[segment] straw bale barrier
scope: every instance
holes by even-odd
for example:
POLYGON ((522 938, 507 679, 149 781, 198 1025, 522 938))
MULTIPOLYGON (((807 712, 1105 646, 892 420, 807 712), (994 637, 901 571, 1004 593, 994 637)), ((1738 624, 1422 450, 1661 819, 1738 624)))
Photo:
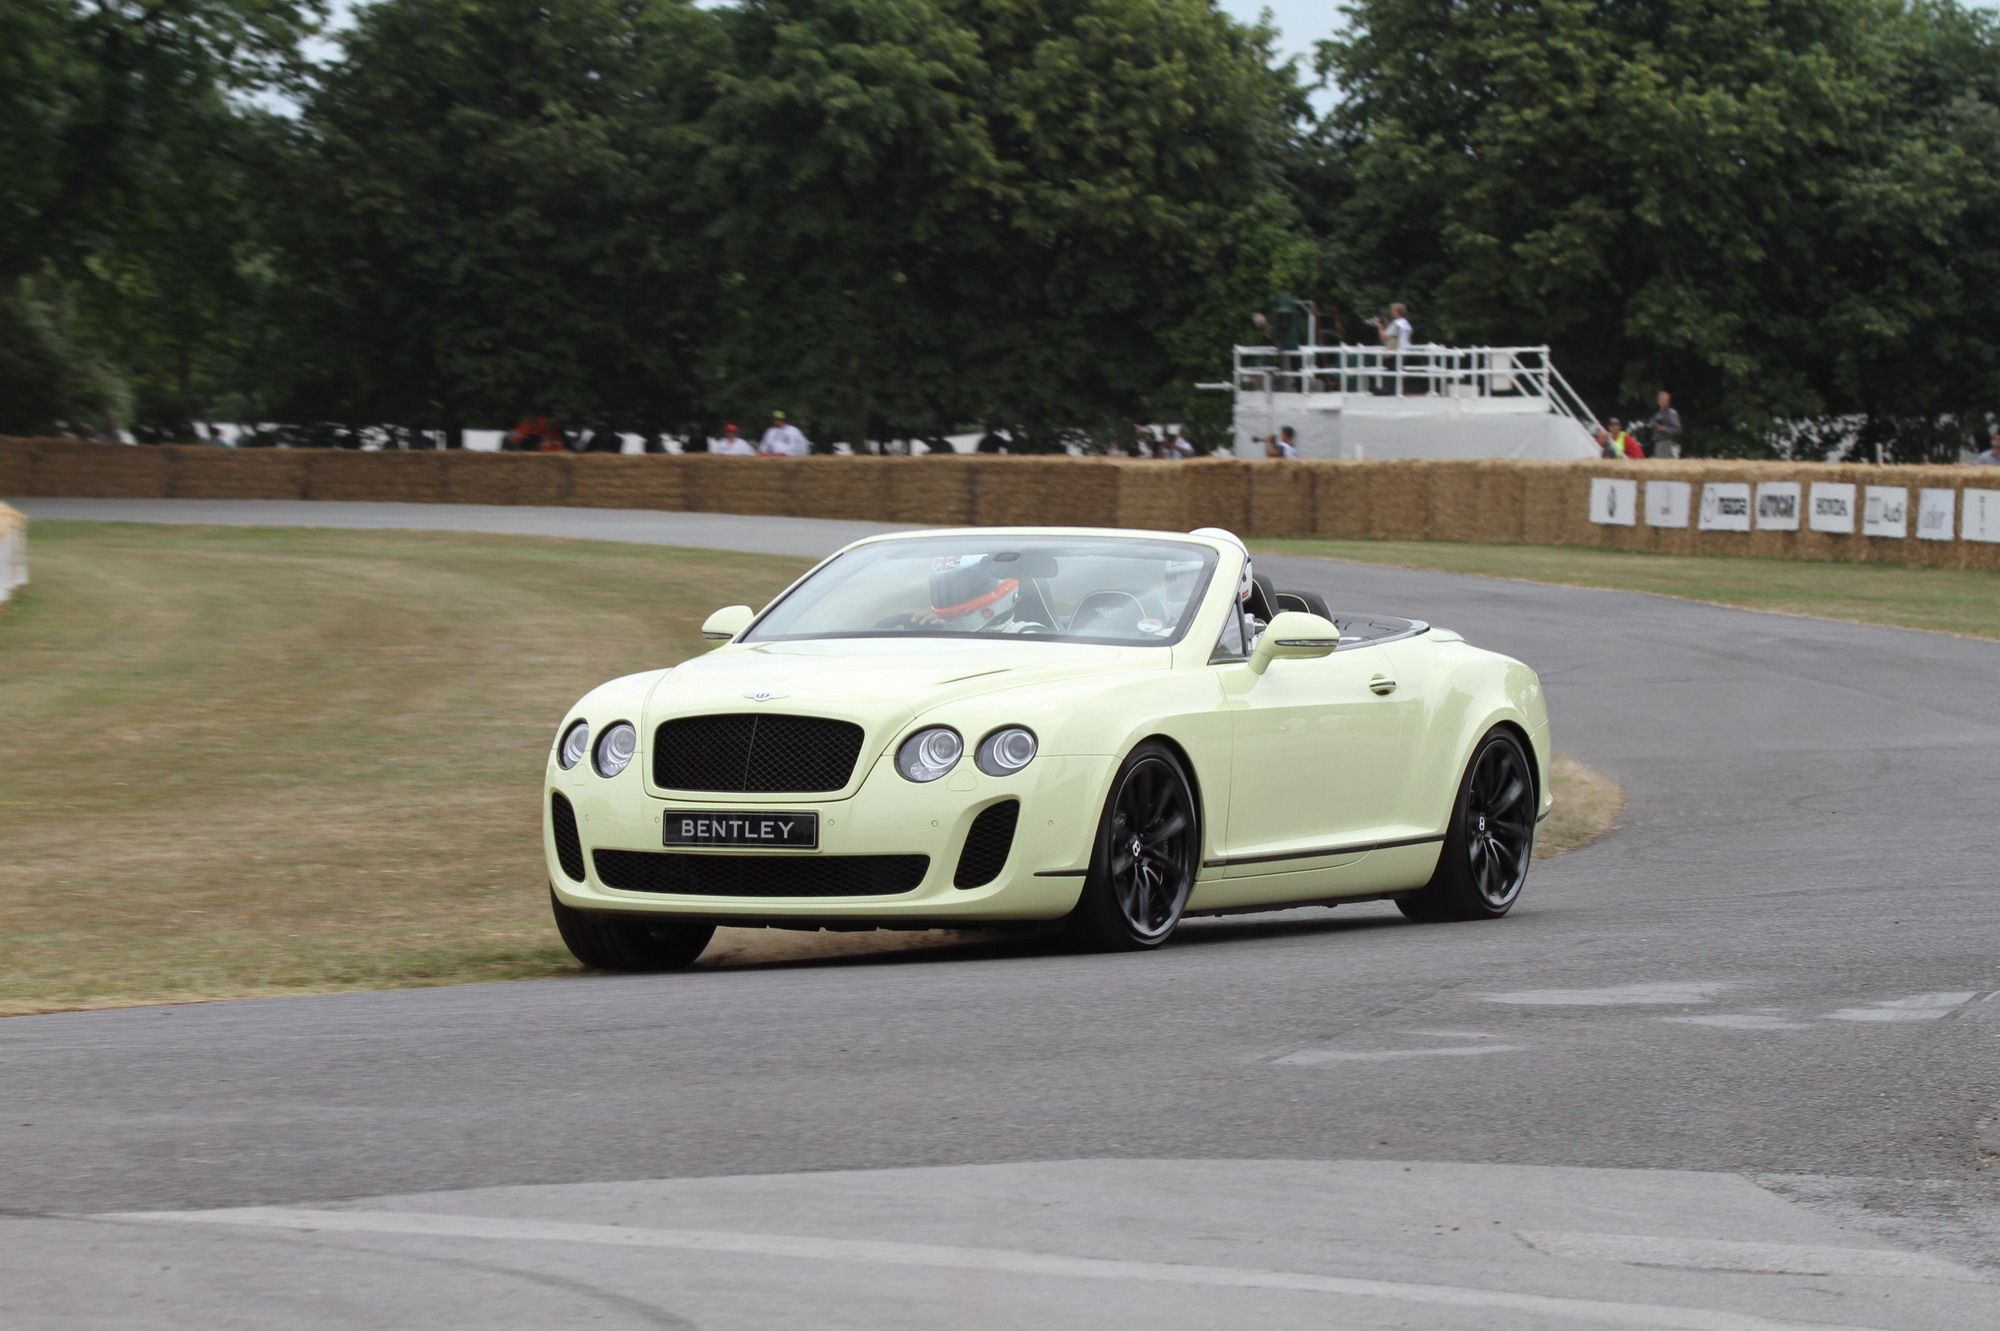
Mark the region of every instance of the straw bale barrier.
POLYGON ((287 450, 247 450, 183 445, 160 450, 169 458, 167 497, 191 499, 299 499, 305 496, 306 453, 287 450))
POLYGON ((18 511, 0 502, 0 610, 4 610, 18 587, 28 582, 27 519, 18 511))
POLYGON ((445 476, 445 454, 436 452, 408 453, 368 453, 344 450, 312 450, 304 452, 306 471, 303 499, 428 503, 446 503, 445 476))
POLYGON ((569 503, 580 506, 685 511, 684 459, 671 455, 582 454, 571 459, 569 503))
POLYGON ((2000 570, 2000 541, 1963 538, 1966 495, 2000 514, 2000 474, 1991 468, 1845 465, 1726 461, 1162 461, 991 456, 773 459, 695 455, 536 455, 128 446, 39 439, 0 441, 0 494, 94 497, 287 498, 591 506, 870 520, 937 525, 1100 525, 1176 531, 1219 525, 1249 536, 1314 535, 1340 539, 1449 540, 1679 554, 1715 554, 2000 570), (1743 484, 1756 510, 1762 485, 1797 485, 1795 506, 1773 491, 1774 512, 1753 515, 1748 531, 1704 530, 1699 516, 1705 485, 1743 484), (1815 531, 1810 519, 1814 483, 1854 486, 1855 532, 1815 531), (1900 489, 1906 518, 1901 538, 1865 534, 1859 517, 1870 487, 1900 489), (1593 481, 1628 481, 1635 508, 1612 523, 1591 520, 1593 481), (1948 540, 1919 539, 1920 496, 1927 490, 1949 494, 1953 520, 1948 540), (1685 485, 1684 522, 1658 526, 1656 509, 1685 485), (1773 524, 1793 508, 1797 531, 1773 524))

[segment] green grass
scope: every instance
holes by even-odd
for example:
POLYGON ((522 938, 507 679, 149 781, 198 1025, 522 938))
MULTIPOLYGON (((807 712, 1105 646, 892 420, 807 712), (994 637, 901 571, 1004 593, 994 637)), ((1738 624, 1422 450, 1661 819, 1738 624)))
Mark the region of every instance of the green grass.
POLYGON ((1255 543, 1256 549, 1274 554, 1314 556, 1433 571, 1476 574, 1565 585, 1656 593, 1755 610, 2000 639, 2000 573, 1872 564, 1844 564, 1744 558, 1696 557, 1508 545, 1269 538, 1255 543))
MULTIPOLYGON (((604 679, 673 662, 701 650, 699 623, 717 605, 765 602, 805 566, 798 560, 615 544, 450 534, 185 527, 43 521, 31 528, 34 581, 0 617, 0 1013, 542 976, 576 971, 548 920, 539 837, 542 757, 568 704, 604 679)), ((937 935, 809 935, 725 930, 710 950, 712 963, 762 962, 934 945, 937 935)), ((1597 835, 1616 813, 1616 792, 1566 767, 1557 772, 1559 813, 1541 837, 1549 852, 1597 835)))

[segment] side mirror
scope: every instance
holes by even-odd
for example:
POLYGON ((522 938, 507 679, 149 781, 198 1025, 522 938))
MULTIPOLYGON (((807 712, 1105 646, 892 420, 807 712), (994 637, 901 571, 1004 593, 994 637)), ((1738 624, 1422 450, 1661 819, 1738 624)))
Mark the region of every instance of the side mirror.
POLYGON ((748 605, 734 605, 719 609, 711 614, 703 624, 701 631, 703 638, 715 642, 726 642, 732 640, 751 624, 756 612, 748 605))
POLYGON ((1254 673, 1262 674, 1273 660, 1314 659, 1330 655, 1340 642, 1339 630, 1332 621, 1318 615, 1300 611, 1287 611, 1276 615, 1269 623, 1253 649, 1249 664, 1254 673))

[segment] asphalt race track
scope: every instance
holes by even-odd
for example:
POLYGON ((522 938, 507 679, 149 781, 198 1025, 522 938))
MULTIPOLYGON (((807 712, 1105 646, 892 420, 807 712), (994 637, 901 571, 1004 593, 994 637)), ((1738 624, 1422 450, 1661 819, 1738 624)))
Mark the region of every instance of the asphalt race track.
MULTIPOLYGON (((1013 941, 832 962, 19 1018, 0 1022, 0 1327, 1124 1328, 2000 1328, 2000 645, 1611 593, 1293 559, 1259 565, 1348 609, 1415 614, 1533 663, 1547 682, 1558 747, 1618 778, 1630 801, 1621 827, 1598 845, 1537 867, 1516 913, 1501 923, 1415 927, 1381 904, 1194 923, 1156 956, 1072 956, 1013 941)), ((807 552, 839 534, 774 519, 517 509, 26 500, 29 515, 456 526, 807 552)))

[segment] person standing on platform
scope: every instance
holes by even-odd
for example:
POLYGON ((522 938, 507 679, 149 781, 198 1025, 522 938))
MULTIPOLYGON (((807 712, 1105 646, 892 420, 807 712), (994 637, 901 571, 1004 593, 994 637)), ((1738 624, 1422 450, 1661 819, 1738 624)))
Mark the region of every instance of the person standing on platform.
POLYGON ((1683 427, 1679 412, 1673 407, 1671 393, 1662 389, 1657 396, 1657 409, 1648 423, 1653 456, 1660 458, 1677 458, 1681 455, 1680 443, 1683 427))
POLYGON ((789 423, 784 411, 773 411, 771 421, 758 446, 757 453, 766 456, 806 456, 810 450, 810 442, 801 430, 789 423))

